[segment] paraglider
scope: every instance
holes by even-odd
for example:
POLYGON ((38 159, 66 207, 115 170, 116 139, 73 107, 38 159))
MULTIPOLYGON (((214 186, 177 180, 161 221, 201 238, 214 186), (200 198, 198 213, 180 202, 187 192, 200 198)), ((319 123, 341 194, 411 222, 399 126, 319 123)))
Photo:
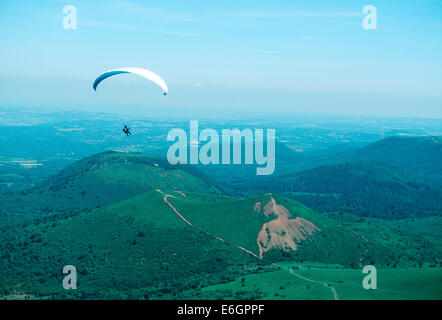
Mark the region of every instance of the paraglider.
POLYGON ((159 86, 163 91, 163 95, 167 95, 168 91, 167 85, 163 79, 158 75, 151 71, 146 69, 133 67, 127 68, 120 68, 109 70, 102 74, 94 81, 93 85, 93 89, 96 91, 98 85, 104 80, 110 77, 115 75, 129 73, 137 75, 151 81, 159 86))
MULTIPOLYGON (((94 91, 96 91, 99 84, 104 80, 115 75, 129 73, 137 75, 142 77, 154 83, 160 87, 163 91, 163 95, 166 96, 168 92, 168 87, 164 80, 158 75, 151 71, 146 69, 133 67, 127 68, 118 68, 106 71, 94 80, 93 87, 94 91)), ((131 135, 130 129, 125 125, 123 131, 127 136, 131 135)))
POLYGON ((128 128, 126 124, 123 129, 123 131, 127 136, 132 135, 129 128, 128 128))

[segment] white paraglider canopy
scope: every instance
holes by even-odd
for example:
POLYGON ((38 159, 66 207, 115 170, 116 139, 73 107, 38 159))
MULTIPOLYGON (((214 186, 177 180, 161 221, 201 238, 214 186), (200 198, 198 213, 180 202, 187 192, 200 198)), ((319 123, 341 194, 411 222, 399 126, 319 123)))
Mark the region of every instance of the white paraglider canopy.
POLYGON ((96 91, 97 86, 105 79, 115 75, 127 73, 135 74, 153 82, 159 86, 163 91, 164 96, 168 93, 168 89, 167 85, 163 79, 159 76, 153 72, 146 69, 133 67, 129 67, 127 68, 118 68, 109 70, 102 74, 94 81, 93 85, 93 89, 96 91))

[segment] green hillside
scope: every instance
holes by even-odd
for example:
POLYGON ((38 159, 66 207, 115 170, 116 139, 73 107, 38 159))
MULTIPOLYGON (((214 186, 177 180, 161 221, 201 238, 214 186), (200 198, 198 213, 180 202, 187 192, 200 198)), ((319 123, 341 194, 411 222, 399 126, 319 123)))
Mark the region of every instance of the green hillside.
MULTIPOLYGON (((0 298, 28 297, 33 298, 137 299, 240 298, 299 298, 306 293, 313 298, 330 299, 330 289, 323 285, 315 286, 294 279, 291 268, 313 263, 322 265, 319 272, 301 269, 302 274, 341 289, 346 297, 351 297, 351 287, 361 280, 356 275, 364 265, 373 264, 380 268, 419 268, 431 270, 422 276, 428 283, 428 290, 418 295, 438 297, 437 286, 431 286, 431 281, 440 277, 442 249, 440 235, 440 215, 420 216, 436 212, 434 201, 440 194, 438 189, 400 169, 366 162, 321 167, 291 175, 277 177, 264 185, 249 185, 257 191, 278 188, 283 194, 302 200, 303 204, 293 199, 270 193, 245 199, 225 195, 209 178, 190 166, 170 166, 166 160, 141 154, 109 152, 90 157, 73 164, 37 187, 3 200, 2 221, 0 228, 0 298), (75 265, 79 274, 79 290, 67 291, 61 287, 64 265, 75 265), (408 209, 422 212, 411 219, 408 209), (388 221, 379 218, 398 218, 404 216, 408 219, 388 221), (289 292, 284 292, 287 285, 284 281, 292 283, 289 292), (321 213, 313 208, 334 212, 321 213), (422 201, 428 207, 419 207, 422 201), (18 216, 33 218, 25 220, 18 216), (363 219, 359 215, 371 216, 363 219)), ((389 272, 392 280, 387 286, 407 297, 406 289, 394 289, 393 281, 402 281, 389 272)), ((355 296, 366 297, 358 291, 355 296)))
MULTIPOLYGON (((198 194, 161 190, 154 190, 116 204, 86 212, 47 216, 37 222, 13 228, 3 227, 0 233, 0 294, 4 297, 27 295, 33 298, 84 298, 153 299, 206 297, 203 288, 230 282, 242 276, 248 276, 272 270, 272 263, 283 261, 296 263, 321 262, 329 266, 337 264, 358 269, 367 264, 374 264, 379 267, 404 266, 420 266, 425 262, 438 266, 429 252, 438 255, 431 243, 422 243, 417 239, 382 228, 380 224, 366 222, 360 223, 336 221, 314 211, 295 201, 277 196, 265 195, 251 199, 239 200, 219 195, 198 194), (61 286, 62 275, 60 270, 66 265, 75 265, 79 273, 79 290, 66 292, 61 286)), ((257 290, 250 293, 249 298, 261 298, 263 293, 257 290)))
MULTIPOLYGON (((409 234, 398 227, 385 225, 383 221, 362 220, 356 216, 344 219, 321 214, 296 201, 279 196, 270 194, 241 200, 220 195, 210 195, 189 193, 163 192, 169 206, 174 208, 185 220, 183 221, 229 244, 242 248, 245 252, 258 257, 265 263, 287 260, 304 261, 313 261, 341 265, 358 268, 366 264, 374 264, 378 266, 397 267, 421 266, 425 263, 434 266, 439 265, 438 253, 442 254, 440 242, 420 237, 414 233, 409 234)), ((131 207, 119 211, 134 213, 140 211, 131 207)))
POLYGON ((267 190, 285 195, 299 201, 316 210, 349 212, 357 215, 391 219, 396 219, 442 213, 442 188, 438 186, 429 184, 422 179, 416 177, 401 169, 384 165, 367 162, 353 162, 344 164, 323 166, 289 175, 269 177, 264 183, 250 183, 249 188, 257 193, 267 190))
POLYGON ((258 294, 259 299, 274 300, 312 300, 316 299, 325 300, 435 300, 442 300, 442 292, 440 285, 442 278, 442 268, 382 269, 377 269, 378 286, 377 290, 365 290, 362 286, 363 275, 361 270, 344 268, 336 265, 306 264, 297 264, 288 262, 277 264, 273 270, 268 272, 248 275, 240 277, 230 283, 208 286, 202 290, 203 297, 210 299, 247 299, 258 294))
POLYGON ((118 202, 142 193, 159 188, 208 193, 222 193, 213 180, 203 174, 198 170, 190 166, 172 166, 164 158, 137 153, 106 152, 92 156, 76 162, 51 177, 39 186, 15 194, 1 195, 0 200, 3 217, 12 223, 14 219, 21 221, 27 217, 37 217, 44 214, 90 209, 118 202))
POLYGON ((179 297, 183 291, 196 290, 201 286, 233 280, 241 269, 236 266, 255 264, 257 260, 236 247, 219 241, 214 237, 183 222, 163 200, 163 195, 155 190, 121 203, 89 212, 48 217, 44 221, 13 229, 3 228, 0 237, 0 294, 7 296, 13 294, 26 294, 36 298, 155 298, 179 297), (62 276, 61 271, 64 265, 75 265, 79 273, 79 290, 66 292, 61 285, 62 276))
POLYGON ((361 259, 367 258, 365 252, 368 244, 359 237, 346 230, 341 228, 334 222, 297 202, 277 196, 266 195, 244 200, 228 199, 222 202, 196 199, 190 195, 190 199, 184 198, 169 198, 170 203, 193 224, 202 228, 230 243, 238 245, 270 261, 285 259, 290 259, 331 262, 357 266, 361 259), (264 238, 259 236, 262 231, 264 238), (290 241, 294 240, 294 244, 290 241))
POLYGON ((384 139, 352 152, 347 156, 347 160, 356 161, 370 161, 401 168, 415 175, 422 177, 442 186, 442 137, 401 137, 397 136, 384 139))
POLYGON ((303 170, 325 165, 343 164, 349 162, 371 162, 400 168, 408 172, 413 175, 437 184, 442 185, 442 137, 438 136, 392 136, 356 149, 339 152, 330 151, 325 153, 316 155, 311 154, 307 156, 303 164, 303 170))

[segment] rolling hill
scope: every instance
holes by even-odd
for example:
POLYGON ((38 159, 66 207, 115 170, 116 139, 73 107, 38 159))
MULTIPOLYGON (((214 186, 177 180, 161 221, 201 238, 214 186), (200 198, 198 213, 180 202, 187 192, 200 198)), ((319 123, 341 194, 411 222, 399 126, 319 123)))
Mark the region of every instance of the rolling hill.
MULTIPOLYGON (((312 261, 349 266, 356 268, 369 263, 379 266, 415 266, 426 262, 436 265, 440 262, 430 255, 440 251, 440 242, 421 237, 414 233, 409 234, 400 229, 387 226, 383 220, 363 220, 356 216, 345 217, 321 214, 296 201, 281 196, 269 194, 242 200, 219 196, 187 194, 186 198, 177 196, 167 198, 170 204, 192 224, 206 230, 229 243, 235 244, 250 251, 267 262, 271 262, 283 260, 312 261), (407 247, 402 246, 406 241, 407 247)), ((434 217, 435 221, 441 218, 434 217)))
POLYGON ((442 188, 428 183, 422 179, 418 178, 399 168, 368 162, 353 162, 341 164, 321 166, 316 168, 299 172, 291 175, 272 177, 263 183, 250 186, 258 193, 264 190, 271 190, 302 202, 313 209, 330 212, 334 211, 347 212, 360 216, 367 216, 380 218, 395 219, 438 214, 442 213, 442 188))
POLYGON ((163 195, 156 191, 151 191, 120 203, 88 212, 50 216, 41 221, 13 229, 2 229, 0 249, 1 255, 0 288, 3 294, 22 293, 41 298, 55 297, 60 298, 163 298, 179 296, 182 291, 196 289, 203 285, 223 282, 234 279, 239 270, 234 268, 237 264, 242 265, 256 264, 256 259, 234 246, 221 242, 205 232, 184 223, 163 200, 163 195), (72 293, 65 291, 61 285, 62 269, 64 265, 75 265, 78 271, 79 289, 72 293))
POLYGON ((329 219, 295 201, 286 199, 278 196, 266 195, 241 200, 217 196, 215 200, 210 196, 203 196, 190 194, 185 197, 173 197, 168 199, 172 206, 184 216, 192 224, 206 230, 224 241, 238 245, 257 257, 266 259, 270 261, 291 258, 317 261, 326 260, 348 265, 358 265, 361 258, 365 257, 365 251, 367 244, 363 239, 355 235, 351 231, 343 229, 329 219))
POLYGON ((344 157, 349 161, 369 161, 401 168, 415 175, 429 180, 442 186, 442 137, 408 137, 396 136, 387 138, 351 152, 344 157))
POLYGON ((222 193, 213 180, 196 169, 190 166, 172 166, 163 158, 136 153, 105 152, 80 160, 65 168, 36 187, 17 193, 0 196, 1 212, 4 218, 9 217, 8 221, 12 222, 11 217, 15 217, 18 222, 20 218, 33 217, 60 212, 67 212, 94 208, 115 203, 156 188, 168 188, 185 191, 212 193, 222 193))
MULTIPOLYGON (((204 165, 197 166, 200 170, 214 178, 232 194, 248 197, 265 192, 279 193, 281 189, 271 187, 265 188, 256 186, 266 186, 269 182, 274 181, 298 174, 300 172, 325 166, 342 165, 353 162, 370 162, 380 165, 395 167, 406 171, 405 175, 414 176, 423 179, 431 185, 442 186, 442 137, 415 137, 393 136, 357 149, 346 150, 342 147, 337 146, 314 153, 299 153, 292 150, 280 143, 276 142, 276 165, 274 174, 270 176, 256 176, 254 165, 244 166, 218 166, 204 165)), ((276 183, 270 182, 271 186, 276 183)))
MULTIPOLYGON (((187 193, 176 190, 163 190, 157 189, 108 206, 89 211, 48 216, 37 221, 13 228, 2 228, 0 235, 0 288, 3 295, 28 295, 35 298, 180 298, 200 295, 203 287, 229 282, 243 275, 263 272, 275 262, 288 260, 300 263, 312 261, 358 268, 367 264, 386 266, 411 259, 432 259, 427 256, 410 256, 407 252, 377 240, 379 229, 374 225, 368 225, 364 232, 337 222, 292 200, 270 194, 243 200, 212 194, 187 193), (60 284, 63 277, 60 270, 66 265, 75 265, 79 273, 79 289, 73 293, 65 291, 60 284)), ((415 248, 416 244, 409 238, 409 248, 415 248)))
MULTIPOLYGON (((314 263, 356 269, 368 264, 374 264, 378 267, 440 265, 440 242, 433 240, 431 233, 424 239, 414 232, 409 234, 403 229, 406 222, 388 225, 375 221, 322 214, 294 200, 274 194, 265 194, 246 199, 237 198, 226 195, 207 177, 191 167, 170 167, 165 160, 141 154, 131 154, 110 152, 90 157, 73 164, 48 180, 45 184, 29 190, 21 195, 22 204, 41 197, 40 202, 32 208, 37 212, 44 203, 54 207, 54 211, 44 210, 32 220, 0 226, 0 297, 18 297, 70 299, 75 298, 90 299, 160 299, 209 297, 217 299, 219 293, 208 290, 229 283, 236 283, 242 277, 270 278, 282 270, 274 268, 286 262, 297 264, 314 263), (65 291, 61 285, 62 269, 64 265, 74 265, 78 272, 79 290, 65 291)), ((427 186, 418 179, 404 175, 403 171, 380 165, 357 163, 345 165, 345 171, 352 174, 351 178, 339 176, 340 192, 348 192, 348 180, 359 185, 360 179, 388 187, 398 184, 409 187, 403 192, 416 192, 427 186)), ((297 184, 306 188, 327 187, 317 179, 334 179, 344 168, 330 166, 301 172, 297 177, 297 184)), ((255 299, 269 296, 259 290, 248 289, 245 298, 255 299)), ((330 292, 320 292, 329 298, 330 292)), ((330 192, 333 188, 320 192, 330 192)))
MULTIPOLYGON (((26 211, 20 215, 35 218, 24 221, 2 208, 2 219, 7 216, 16 222, 0 225, 0 298, 24 296, 40 299, 55 298, 131 299, 218 298, 220 293, 209 288, 241 287, 240 277, 259 279, 278 277, 285 271, 284 281, 294 271, 280 267, 286 264, 320 263, 324 266, 357 269, 370 263, 380 267, 403 267, 440 266, 440 242, 436 237, 438 228, 422 237, 419 230, 430 224, 440 223, 440 217, 409 219, 387 224, 384 220, 366 219, 351 215, 320 213, 293 199, 268 193, 244 199, 227 195, 209 178, 191 166, 170 166, 166 160, 141 154, 108 152, 90 157, 73 164, 50 178, 43 184, 6 200, 14 210, 19 210, 18 202, 26 211), (75 265, 79 274, 79 290, 66 292, 61 285, 63 277, 61 271, 64 265, 75 265), (413 232, 407 232, 410 224, 414 226, 413 232)), ((281 192, 321 210, 332 205, 345 212, 387 218, 402 216, 402 210, 418 210, 419 199, 424 199, 428 215, 437 207, 433 200, 440 194, 438 189, 400 169, 368 162, 355 162, 346 164, 325 166, 285 176, 275 176, 274 184, 258 185, 255 191, 282 188, 281 192), (360 208, 373 210, 364 213, 360 208), (393 197, 390 192, 396 190, 393 197)), ((268 297, 263 291, 248 288, 243 298, 252 299, 268 297)), ((332 278, 343 273, 330 271, 332 278)), ((319 293, 330 297, 329 289, 319 293)), ((310 290, 301 282, 302 290, 310 290)))

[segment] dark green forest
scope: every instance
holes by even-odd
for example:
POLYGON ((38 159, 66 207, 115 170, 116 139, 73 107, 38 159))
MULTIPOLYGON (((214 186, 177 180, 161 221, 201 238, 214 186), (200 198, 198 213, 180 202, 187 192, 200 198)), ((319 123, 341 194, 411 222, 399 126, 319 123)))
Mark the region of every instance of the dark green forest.
MULTIPOLYGON (((442 267, 442 224, 441 187, 436 181, 425 177, 425 170, 399 162, 393 164, 383 164, 375 159, 349 162, 340 151, 334 155, 318 154, 317 167, 305 156, 296 157, 300 162, 287 174, 280 170, 272 177, 255 177, 248 169, 238 176, 229 176, 224 179, 221 171, 209 177, 210 171, 188 166, 172 166, 164 158, 137 153, 104 152, 76 162, 36 185, 21 191, 3 193, 0 198, 0 294, 3 298, 58 299, 203 299, 240 297, 246 299, 275 298, 282 294, 269 296, 269 287, 254 286, 246 290, 249 279, 279 278, 286 264, 295 264, 297 271, 310 264, 320 264, 315 270, 327 270, 333 274, 342 270, 359 270, 365 265, 371 264, 386 270, 419 270, 428 280, 428 296, 434 297, 432 284, 440 273, 428 272, 442 267), (78 272, 78 290, 66 292, 61 285, 64 265, 75 265, 78 272), (223 291, 223 286, 237 287, 236 291, 223 291), (339 163, 325 163, 332 158, 339 163)), ((289 167, 292 151, 281 146, 282 167, 289 167)), ((425 164, 438 171, 439 153, 434 152, 426 157, 434 159, 425 164)), ((376 145, 385 145, 381 142, 364 148, 382 153, 376 145)), ((295 284, 299 290, 311 290, 302 283, 295 284)), ((406 276, 400 280, 406 288, 406 276)), ((340 280, 333 285, 338 286, 344 282, 340 280)), ((436 144, 441 141, 428 138, 436 144)))

